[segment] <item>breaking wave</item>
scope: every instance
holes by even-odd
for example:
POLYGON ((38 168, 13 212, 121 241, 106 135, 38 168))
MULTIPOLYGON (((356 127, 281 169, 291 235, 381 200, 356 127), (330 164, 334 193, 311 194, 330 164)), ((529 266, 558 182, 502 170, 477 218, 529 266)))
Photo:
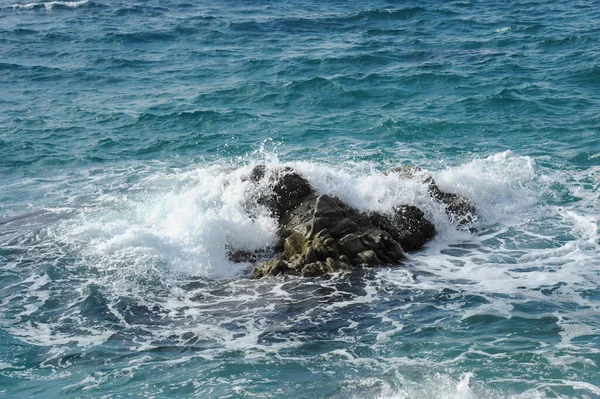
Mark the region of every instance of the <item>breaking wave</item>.
MULTIPOLYGON (((345 370, 344 397, 544 398, 577 393, 595 394, 598 388, 588 383, 551 378, 553 367, 577 370, 600 361, 599 354, 581 339, 599 334, 597 288, 600 283, 596 263, 600 250, 597 220, 597 194, 589 176, 599 177, 600 168, 578 173, 545 170, 535 159, 508 151, 430 172, 442 189, 470 197, 479 212, 479 220, 466 230, 452 223, 439 203, 431 200, 423 183, 402 179, 371 163, 335 165, 313 162, 281 162, 272 154, 240 164, 217 164, 174 169, 155 164, 85 172, 79 191, 58 181, 53 193, 63 199, 68 191, 80 193, 66 206, 11 219, 0 224, 6 284, 1 302, 7 309, 2 328, 20 341, 47 354, 39 369, 52 368, 57 376, 92 350, 103 352, 119 348, 129 354, 117 369, 97 373, 64 388, 70 391, 90 390, 121 377, 128 361, 133 374, 184 362, 193 368, 227 359, 247 365, 260 364, 264 373, 270 373, 264 362, 271 358, 282 367, 301 367, 303 379, 316 367, 324 368, 314 384, 333 384, 318 378, 345 370), (436 226, 439 235, 420 252, 410 254, 404 267, 368 269, 317 279, 285 277, 255 281, 245 277, 252 264, 232 264, 227 258, 227 248, 260 249, 275 243, 278 225, 264 209, 248 215, 244 205, 257 194, 245 178, 256 163, 296 168, 318 191, 335 195, 358 209, 384 211, 401 202, 418 206, 436 226), (537 375, 548 375, 543 381, 531 381, 523 374, 510 381, 489 381, 472 373, 488 362, 507 370, 529 362, 537 375), (151 354, 171 347, 194 351, 188 355, 173 351, 159 364, 153 363, 151 354), (523 325, 539 331, 526 349, 518 349, 527 335, 523 325), (555 199, 569 196, 579 199, 568 206, 555 206, 555 199), (504 385, 521 386, 518 395, 504 385), (514 335, 500 339, 501 331, 512 331, 514 335), (370 369, 381 377, 364 378, 370 369)), ((195 393, 215 396, 244 392, 252 381, 261 380, 262 371, 247 380, 227 379, 209 367, 195 393)), ((174 384, 195 384, 193 375, 171 376, 174 384)), ((15 377, 24 372, 18 362, 1 366, 15 377)))

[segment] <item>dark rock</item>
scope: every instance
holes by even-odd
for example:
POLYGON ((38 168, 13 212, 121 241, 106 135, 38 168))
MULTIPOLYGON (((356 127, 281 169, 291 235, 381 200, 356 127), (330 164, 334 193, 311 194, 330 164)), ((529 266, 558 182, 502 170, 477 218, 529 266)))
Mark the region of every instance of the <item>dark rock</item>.
POLYGON ((235 250, 227 251, 227 256, 229 261, 233 263, 243 263, 241 262, 255 263, 258 259, 258 255, 256 251, 235 250))
POLYGON ((259 265, 262 267, 255 267, 254 272, 254 278, 260 278, 264 277, 268 275, 277 275, 282 273, 293 274, 298 274, 293 272, 283 260, 281 256, 278 256, 268 261, 264 262, 259 265))
POLYGON ((235 250, 231 248, 228 248, 226 254, 229 261, 233 263, 255 263, 260 260, 267 258, 279 251, 279 247, 267 247, 262 249, 249 251, 247 250, 235 250))
POLYGON ((397 262, 405 258, 402 249, 389 233, 374 226, 370 221, 369 217, 348 206, 338 199, 327 195, 308 196, 299 206, 282 216, 280 234, 285 238, 284 251, 276 262, 272 260, 258 264, 255 269, 255 277, 299 272, 302 276, 310 277, 350 268, 354 265, 372 266, 386 263, 397 262), (385 253, 390 251, 391 257, 385 253))
POLYGON ((347 253, 351 256, 353 256, 361 252, 365 249, 362 242, 356 234, 350 233, 340 239, 339 242, 345 249, 347 253))
POLYGON ((261 164, 260 165, 256 165, 252 170, 249 175, 248 178, 250 181, 257 182, 262 179, 265 175, 266 171, 266 166, 261 164))
POLYGON ((367 265, 376 265, 380 264, 380 261, 375 252, 375 251, 371 250, 367 250, 362 252, 358 253, 358 259, 360 259, 362 263, 363 263, 367 265))
MULTIPOLYGON (((273 249, 279 253, 269 260, 255 264, 254 278, 290 274, 311 277, 362 266, 399 265, 405 258, 404 251, 412 251, 420 248, 436 234, 432 223, 425 218, 423 212, 414 206, 400 205, 393 208, 391 214, 377 213, 362 213, 346 204, 339 199, 328 195, 316 195, 308 182, 292 168, 267 169, 264 165, 257 165, 246 179, 268 189, 256 198, 256 202, 265 206, 278 218, 280 243, 273 249)), ((430 195, 437 200, 447 205, 448 212, 464 218, 464 210, 474 210, 467 200, 455 194, 441 192, 429 175, 415 167, 396 168, 389 173, 399 173, 403 178, 420 179, 429 186, 430 195)), ((230 260, 256 262, 262 252, 229 251, 230 260)))
POLYGON ((393 207, 393 215, 386 215, 374 212, 369 215, 370 221, 377 227, 389 233, 400 245, 406 252, 414 251, 422 248, 426 242, 432 239, 435 235, 435 226, 430 221, 426 219, 423 212, 419 209, 413 206, 407 205, 393 207))
POLYGON ((476 211, 474 206, 465 198, 457 194, 443 192, 433 181, 429 186, 429 193, 433 198, 446 205, 446 212, 460 224, 470 223, 474 221, 476 217, 476 211))
POLYGON ((257 182, 264 179, 268 179, 267 184, 269 190, 261 194, 256 200, 257 203, 266 206, 273 215, 280 218, 288 211, 294 208, 300 204, 304 198, 312 194, 313 190, 308 181, 292 169, 288 167, 270 170, 263 165, 257 165, 252 170, 248 178, 250 181, 257 182))

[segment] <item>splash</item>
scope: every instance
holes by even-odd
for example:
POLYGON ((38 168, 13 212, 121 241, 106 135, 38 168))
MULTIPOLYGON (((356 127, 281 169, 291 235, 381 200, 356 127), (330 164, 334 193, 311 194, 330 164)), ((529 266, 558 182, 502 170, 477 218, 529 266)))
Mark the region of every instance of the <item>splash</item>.
MULTIPOLYGON (((557 209, 539 203, 547 188, 533 160, 508 151, 485 158, 473 160, 457 167, 431 172, 442 189, 461 194, 473 201, 480 215, 476 233, 458 228, 448 217, 442 204, 432 200, 425 184, 384 173, 374 164, 348 164, 342 167, 313 162, 283 162, 273 153, 261 153, 260 162, 272 167, 289 166, 296 169, 309 180, 317 192, 331 194, 362 211, 388 211, 396 204, 408 204, 418 206, 436 226, 439 235, 423 252, 411 255, 413 259, 425 265, 431 271, 456 278, 476 279, 477 283, 494 285, 493 281, 506 281, 505 276, 517 277, 510 267, 519 268, 542 259, 575 255, 571 247, 586 244, 588 253, 597 246, 597 221, 574 210, 557 209), (586 235, 576 240, 570 240, 559 246, 553 243, 553 233, 546 226, 549 211, 562 218, 565 226, 572 225, 574 239, 580 233, 586 235), (518 241, 517 247, 511 249, 509 243, 518 241), (472 248, 459 248, 464 243, 472 248)), ((111 270, 127 278, 154 274, 161 275, 166 271, 218 278, 237 276, 249 268, 249 264, 231 264, 226 256, 228 248, 255 250, 273 245, 277 238, 277 224, 264 208, 256 207, 250 215, 247 205, 262 187, 254 188, 245 178, 256 163, 252 161, 241 166, 227 164, 150 173, 122 192, 108 192, 63 223, 52 233, 67 245, 76 247, 94 267, 107 271, 111 270)), ((536 282, 540 277, 548 279, 546 272, 532 270, 519 276, 519 285, 537 287, 536 282)))

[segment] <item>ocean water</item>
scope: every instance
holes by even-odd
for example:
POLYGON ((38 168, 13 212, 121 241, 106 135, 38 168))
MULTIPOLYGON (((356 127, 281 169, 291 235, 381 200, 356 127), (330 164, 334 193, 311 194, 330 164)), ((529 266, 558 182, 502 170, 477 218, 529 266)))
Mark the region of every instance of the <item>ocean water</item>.
POLYGON ((600 398, 600 1, 343 1, 307 2, 146 0, 13 1, 0 1, 0 396, 8 398, 448 398, 600 398), (297 168, 319 192, 333 194, 361 210, 387 210, 399 203, 417 204, 436 225, 438 236, 405 263, 312 279, 293 277, 250 280, 251 264, 230 264, 225 248, 260 249, 276 241, 276 222, 265 212, 250 219, 241 206, 253 190, 243 178, 258 163, 297 168), (478 219, 467 230, 454 224, 421 184, 385 175, 387 168, 410 163, 428 170, 444 190, 467 196, 478 208, 478 219))

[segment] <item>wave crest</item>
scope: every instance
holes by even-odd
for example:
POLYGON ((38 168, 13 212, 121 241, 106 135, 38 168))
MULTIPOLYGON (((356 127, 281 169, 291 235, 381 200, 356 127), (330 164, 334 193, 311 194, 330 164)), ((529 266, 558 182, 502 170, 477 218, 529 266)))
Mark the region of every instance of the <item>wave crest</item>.
POLYGON ((40 2, 36 2, 21 4, 15 4, 10 7, 17 9, 30 9, 43 8, 47 10, 51 10, 56 7, 75 8, 85 5, 89 4, 89 0, 82 0, 78 1, 56 1, 40 2))

